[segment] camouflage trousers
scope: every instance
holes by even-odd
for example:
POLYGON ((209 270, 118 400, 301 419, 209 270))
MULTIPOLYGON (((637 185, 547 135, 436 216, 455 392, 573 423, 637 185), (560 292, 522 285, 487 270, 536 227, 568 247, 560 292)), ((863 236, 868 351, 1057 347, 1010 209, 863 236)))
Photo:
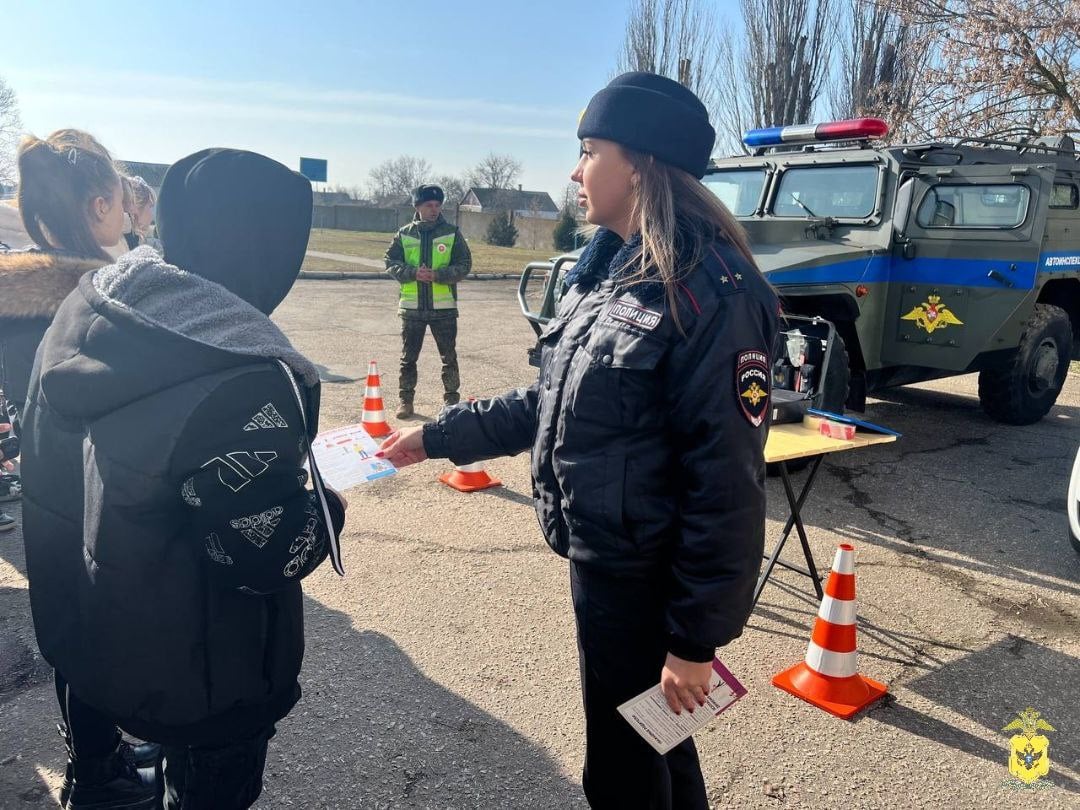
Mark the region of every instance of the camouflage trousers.
POLYGON ((444 389, 444 403, 453 405, 459 401, 460 377, 456 349, 457 327, 457 317, 450 317, 427 321, 416 319, 402 318, 402 337, 403 347, 400 367, 399 386, 400 402, 413 404, 417 382, 417 361, 424 342, 427 329, 430 328, 442 361, 442 381, 444 389))

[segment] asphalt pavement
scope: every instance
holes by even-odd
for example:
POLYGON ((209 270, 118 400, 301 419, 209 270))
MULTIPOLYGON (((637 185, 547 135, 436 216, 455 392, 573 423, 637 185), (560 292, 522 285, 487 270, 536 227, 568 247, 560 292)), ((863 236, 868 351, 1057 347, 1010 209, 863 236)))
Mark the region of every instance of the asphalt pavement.
MULTIPOLYGON (((890 697, 847 723, 772 687, 770 677, 803 658, 817 605, 809 580, 782 570, 773 577, 742 637, 721 651, 722 658, 750 693, 697 737, 710 797, 716 808, 940 808, 1077 807, 1080 803, 1080 559, 1066 540, 1065 500, 1068 471, 1080 440, 1080 376, 1070 375, 1057 407, 1037 426, 1008 428, 990 421, 978 408, 974 376, 899 389, 871 402, 865 417, 904 433, 897 443, 829 458, 804 513, 818 565, 826 569, 839 542, 855 544, 861 672, 889 685, 890 697), (1038 791, 1020 790, 1008 779, 1009 734, 1000 730, 1028 705, 1040 710, 1057 731, 1049 732, 1051 771, 1038 791)), ((261 808, 584 808, 580 785, 583 731, 566 563, 546 549, 532 511, 527 459, 522 456, 489 463, 504 487, 466 496, 435 482, 447 463, 431 462, 350 491, 343 579, 326 564, 307 581, 307 653, 302 679, 304 698, 272 741, 261 808)), ((0 537, 0 807, 31 808, 54 804, 63 765, 50 673, 34 647, 21 538, 18 529, 0 537)), ((400 338, 393 284, 358 281, 300 281, 274 319, 323 370, 323 429, 359 421, 367 362, 378 359, 388 408, 393 409, 400 338)), ((512 281, 464 286, 459 344, 464 394, 485 397, 528 383, 535 375, 525 359, 533 335, 517 311, 512 281)), ((440 402, 438 356, 430 339, 421 357, 417 411, 433 418, 440 402)), ((788 513, 778 479, 770 480, 768 538, 775 540, 788 513)), ((131 606, 132 632, 140 632, 139 610, 131 606)), ((784 556, 797 562, 797 543, 784 556)))

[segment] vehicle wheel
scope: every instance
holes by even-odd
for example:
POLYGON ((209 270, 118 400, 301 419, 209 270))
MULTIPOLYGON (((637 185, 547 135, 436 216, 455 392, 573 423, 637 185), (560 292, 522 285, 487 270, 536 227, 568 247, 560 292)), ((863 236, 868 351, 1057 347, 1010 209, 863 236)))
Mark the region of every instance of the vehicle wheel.
MULTIPOLYGON (((837 333, 834 338, 833 356, 826 372, 823 389, 824 393, 819 409, 842 415, 848 392, 850 377, 849 356, 842 338, 837 333)), ((790 473, 799 472, 809 467, 815 457, 811 456, 786 462, 790 473)), ((767 476, 776 477, 780 476, 779 464, 766 464, 767 476)))
POLYGON ((1046 304, 1037 304, 1026 326, 1017 351, 1010 361, 1000 366, 982 371, 979 377, 979 398, 984 411, 997 421, 1014 425, 1026 425, 1035 423, 1045 416, 1054 404, 1062 388, 1069 366, 1073 337, 1070 319, 1065 311, 1059 307, 1046 304))

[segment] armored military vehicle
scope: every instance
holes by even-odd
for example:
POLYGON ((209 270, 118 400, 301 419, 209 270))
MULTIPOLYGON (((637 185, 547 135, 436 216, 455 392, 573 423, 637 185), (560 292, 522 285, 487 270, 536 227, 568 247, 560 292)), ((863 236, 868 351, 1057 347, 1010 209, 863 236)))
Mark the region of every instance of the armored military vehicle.
MULTIPOLYGON (((966 138, 898 145, 880 145, 889 128, 878 118, 752 130, 743 140, 753 154, 717 160, 703 179, 747 229, 758 265, 781 295, 785 313, 823 318, 835 325, 838 338, 833 358, 847 358, 847 386, 833 380, 827 409, 864 410, 866 396, 880 389, 978 371, 980 404, 992 418, 1010 424, 1031 424, 1046 415, 1060 393, 1070 360, 1080 358, 1080 156, 1068 136, 1028 141, 966 138)), ((575 258, 567 255, 547 265, 531 264, 521 280, 522 309, 536 327, 551 316, 559 293, 559 277, 575 258), (536 303, 528 299, 529 280, 541 270, 547 272, 543 293, 536 303)))

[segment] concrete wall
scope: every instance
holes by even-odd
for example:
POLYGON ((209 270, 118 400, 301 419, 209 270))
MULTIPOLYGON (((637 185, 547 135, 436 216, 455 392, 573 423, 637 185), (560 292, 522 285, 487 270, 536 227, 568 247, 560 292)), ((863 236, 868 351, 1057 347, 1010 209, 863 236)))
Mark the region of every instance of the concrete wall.
MULTIPOLYGON (((414 213, 413 208, 376 208, 361 206, 338 205, 330 206, 315 205, 313 215, 313 227, 359 231, 392 233, 412 220, 414 213)), ((515 246, 528 249, 553 251, 553 233, 557 221, 541 217, 515 215, 514 223, 518 230, 518 238, 515 246)), ((467 239, 482 241, 487 233, 487 228, 497 214, 469 211, 463 208, 456 213, 457 224, 467 239)), ((444 215, 450 223, 455 221, 455 211, 451 208, 444 208, 444 215)))
MULTIPOLYGON (((514 223, 519 232, 515 247, 537 250, 548 250, 554 252, 553 237, 556 221, 544 218, 515 216, 514 223)), ((467 239, 483 240, 487 232, 487 228, 497 214, 468 211, 463 209, 458 212, 458 227, 467 239)))
POLYGON ((313 227, 360 231, 393 233, 413 218, 413 208, 378 208, 350 205, 335 205, 331 206, 315 205, 313 211, 313 227))

